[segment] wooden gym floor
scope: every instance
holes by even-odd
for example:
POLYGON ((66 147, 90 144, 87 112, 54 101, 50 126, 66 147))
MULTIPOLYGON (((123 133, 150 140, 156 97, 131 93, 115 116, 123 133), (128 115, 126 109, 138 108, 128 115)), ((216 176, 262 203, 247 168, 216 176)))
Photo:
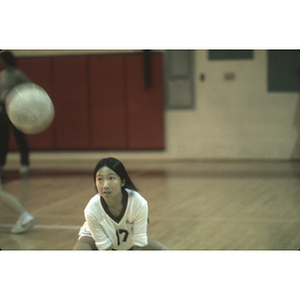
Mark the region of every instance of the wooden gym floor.
MULTIPOLYGON (((175 250, 300 250, 300 162, 248 161, 138 161, 133 160, 122 160, 132 179, 148 202, 150 223, 148 227, 148 235, 175 250)), ((32 162, 30 175, 22 178, 18 173, 19 164, 8 163, 2 176, 3 189, 17 197, 20 201, 35 218, 36 226, 24 234, 14 235, 9 232, 18 216, 0 202, 0 247, 4 250, 71 250, 76 242, 79 229, 84 220, 83 211, 90 198, 95 194, 92 175, 94 167, 98 160, 69 160, 64 162, 58 158, 49 162, 32 162)))

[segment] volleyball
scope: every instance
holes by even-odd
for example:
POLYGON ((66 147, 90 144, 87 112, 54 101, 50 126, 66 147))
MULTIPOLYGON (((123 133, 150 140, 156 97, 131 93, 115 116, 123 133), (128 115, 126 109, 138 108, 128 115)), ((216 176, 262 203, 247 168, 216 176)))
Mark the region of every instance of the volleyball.
POLYGON ((8 95, 6 99, 6 108, 7 114, 9 118, 15 127, 21 131, 26 134, 34 134, 42 132, 48 128, 53 121, 55 112, 53 103, 51 99, 45 90, 36 84, 32 83, 24 83, 18 85, 11 90, 8 95))

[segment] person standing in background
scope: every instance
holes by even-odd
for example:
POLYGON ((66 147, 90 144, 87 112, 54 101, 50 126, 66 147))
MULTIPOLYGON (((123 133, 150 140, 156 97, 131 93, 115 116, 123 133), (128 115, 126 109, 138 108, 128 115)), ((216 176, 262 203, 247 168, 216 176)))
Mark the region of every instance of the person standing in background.
POLYGON ((6 112, 5 105, 6 98, 9 92, 16 86, 23 83, 30 82, 27 76, 19 69, 15 68, 16 64, 16 59, 14 55, 11 51, 0 51, 0 60, 2 65, 4 69, 0 74, 0 173, 2 173, 6 160, 9 149, 10 128, 12 128, 15 139, 19 148, 21 159, 20 157, 21 163, 20 174, 27 174, 29 170, 29 149, 27 141, 25 136, 23 132, 19 131, 11 122, 6 112))

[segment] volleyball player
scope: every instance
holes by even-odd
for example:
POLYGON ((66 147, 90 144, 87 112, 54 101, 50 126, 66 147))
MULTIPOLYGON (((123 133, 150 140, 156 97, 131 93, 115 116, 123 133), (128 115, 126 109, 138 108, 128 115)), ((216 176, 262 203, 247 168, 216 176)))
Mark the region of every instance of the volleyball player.
POLYGON ((115 158, 105 158, 99 161, 94 170, 94 181, 97 193, 89 202, 84 210, 85 222, 80 230, 78 240, 73 249, 74 250, 169 250, 171 249, 156 241, 147 237, 148 213, 148 206, 147 202, 137 191, 137 189, 130 178, 123 164, 115 158))

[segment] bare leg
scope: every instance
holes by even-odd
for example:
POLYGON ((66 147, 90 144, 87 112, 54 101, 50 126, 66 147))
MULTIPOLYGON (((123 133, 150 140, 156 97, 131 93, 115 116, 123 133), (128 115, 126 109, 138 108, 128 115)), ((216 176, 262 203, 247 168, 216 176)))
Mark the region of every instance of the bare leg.
POLYGON ((73 249, 74 250, 97 250, 97 248, 95 244, 95 242, 93 238, 88 236, 83 236, 79 238, 79 239, 76 243, 73 249))
POLYGON ((34 218, 30 215, 16 197, 2 190, 1 181, 0 182, 0 201, 9 207, 18 214, 19 214, 19 218, 16 223, 11 229, 11 233, 16 234, 22 233, 28 230, 34 226, 35 224, 34 218))
POLYGON ((10 194, 5 192, 0 188, 0 201, 4 203, 4 204, 8 206, 13 210, 20 215, 26 211, 26 210, 21 204, 18 200, 17 198, 10 194))
POLYGON ((148 237, 148 245, 143 248, 143 250, 173 250, 159 242, 152 239, 148 237))
POLYGON ((18 214, 20 215, 26 211, 26 210, 21 204, 17 198, 10 194, 4 191, 3 191, 2 187, 1 178, 0 179, 0 201, 11 208, 13 210, 18 214))
MULTIPOLYGON (((82 236, 76 243, 74 247, 73 246, 73 250, 97 250, 94 239, 92 237, 86 236, 82 236)), ((171 249, 164 245, 152 239, 148 238, 148 245, 140 249, 143 250, 171 250, 171 249)))

